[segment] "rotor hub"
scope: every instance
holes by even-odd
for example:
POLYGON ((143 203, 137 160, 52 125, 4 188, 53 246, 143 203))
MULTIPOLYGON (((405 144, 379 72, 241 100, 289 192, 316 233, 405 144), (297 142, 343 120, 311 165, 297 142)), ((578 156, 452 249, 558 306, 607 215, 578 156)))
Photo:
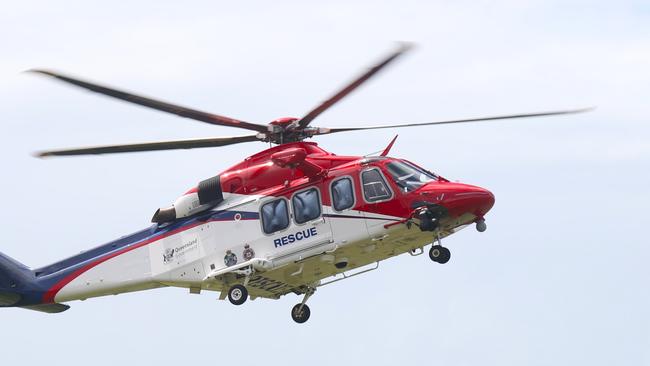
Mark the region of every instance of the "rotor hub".
POLYGON ((281 117, 283 118, 278 118, 270 122, 269 125, 274 125, 284 127, 286 127, 290 125, 294 122, 298 121, 298 118, 292 117, 281 117))
POLYGON ((268 133, 260 135, 262 140, 278 144, 288 143, 301 141, 313 135, 314 134, 309 132, 313 129, 309 127, 305 128, 301 128, 299 124, 299 119, 294 117, 283 117, 271 121, 268 125, 268 133))

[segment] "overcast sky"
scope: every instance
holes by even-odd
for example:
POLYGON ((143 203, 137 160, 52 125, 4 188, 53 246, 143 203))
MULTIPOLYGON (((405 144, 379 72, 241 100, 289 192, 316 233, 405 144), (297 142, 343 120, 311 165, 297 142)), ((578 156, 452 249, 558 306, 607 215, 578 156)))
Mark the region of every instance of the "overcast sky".
MULTIPOLYGON (((404 39, 418 44, 412 52, 315 121, 313 125, 333 127, 411 122, 591 106, 599 106, 594 112, 573 116, 400 130, 392 155, 412 160, 448 178, 486 187, 495 193, 497 203, 487 217, 488 231, 479 234, 471 227, 445 240, 453 255, 448 265, 434 264, 425 257, 404 256, 383 262, 379 271, 322 288, 310 301, 312 317, 304 326, 293 323, 288 312, 300 298, 291 294, 276 301, 260 299, 239 308, 216 300, 217 293, 190 295, 184 290, 171 288, 70 303, 72 309, 56 316, 18 309, 0 309, 2 364, 242 364, 330 364, 559 365, 650 365, 650 250, 647 237, 650 168, 650 4, 646 1, 306 1, 181 2, 4 1, 0 13, 0 112, 3 120, 0 147, 3 234, 0 250, 35 268, 147 226, 156 208, 167 205, 188 188, 266 147, 258 142, 215 149, 40 160, 29 155, 37 149, 182 138, 237 135, 246 131, 208 125, 115 101, 20 71, 37 67, 55 69, 185 105, 261 124, 282 116, 300 116, 404 39)), ((361 155, 382 149, 398 131, 382 130, 319 137, 319 145, 338 154, 361 155)))

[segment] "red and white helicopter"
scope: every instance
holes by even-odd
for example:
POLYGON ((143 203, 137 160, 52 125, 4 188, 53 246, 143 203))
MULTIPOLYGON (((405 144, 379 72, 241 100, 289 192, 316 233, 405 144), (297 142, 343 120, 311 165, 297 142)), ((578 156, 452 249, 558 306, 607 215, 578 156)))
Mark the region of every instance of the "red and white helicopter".
POLYGON ((187 288, 192 294, 207 290, 220 292, 220 299, 228 298, 232 304, 241 305, 250 297, 275 299, 290 293, 304 295, 301 302, 292 308, 291 317, 301 324, 311 316, 307 301, 319 287, 378 268, 380 261, 403 253, 422 254, 425 246, 432 244, 427 254, 434 262, 447 263, 451 252, 440 244, 442 239, 471 224, 480 232, 486 231, 485 216, 494 204, 494 195, 484 188, 450 181, 408 160, 388 156, 395 139, 377 156, 341 156, 325 151, 315 143, 302 141, 314 136, 341 132, 496 120, 569 114, 585 110, 570 110, 420 123, 365 127, 331 128, 312 127, 311 122, 405 52, 410 47, 402 46, 301 118, 280 118, 268 124, 257 124, 174 105, 44 70, 30 70, 92 91, 136 104, 211 124, 251 130, 249 135, 94 147, 39 152, 39 157, 116 153, 225 146, 245 142, 261 141, 277 145, 249 157, 221 173, 200 182, 168 207, 155 210, 151 227, 44 267, 32 269, 0 253, 0 307, 19 307, 53 313, 68 310, 68 301, 168 286, 187 288))

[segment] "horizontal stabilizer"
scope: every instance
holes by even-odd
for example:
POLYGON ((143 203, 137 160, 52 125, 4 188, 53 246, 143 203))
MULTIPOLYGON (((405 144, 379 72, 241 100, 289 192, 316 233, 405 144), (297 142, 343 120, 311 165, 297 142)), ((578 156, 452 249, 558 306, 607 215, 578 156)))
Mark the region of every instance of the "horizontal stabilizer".
POLYGON ((68 305, 57 303, 53 303, 49 304, 42 304, 26 306, 20 306, 25 309, 38 311, 48 313, 59 313, 67 310, 71 307, 68 305))
POLYGON ((4 291, 0 291, 0 306, 11 306, 17 303, 21 300, 22 296, 19 294, 11 292, 4 291))

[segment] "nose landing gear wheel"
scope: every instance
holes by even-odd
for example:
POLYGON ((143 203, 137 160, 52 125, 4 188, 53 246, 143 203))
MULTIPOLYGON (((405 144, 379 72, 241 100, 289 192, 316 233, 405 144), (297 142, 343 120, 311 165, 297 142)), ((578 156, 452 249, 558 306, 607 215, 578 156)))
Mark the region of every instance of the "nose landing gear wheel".
POLYGON ((291 315, 293 320, 297 323, 304 323, 309 319, 310 315, 310 311, 309 307, 305 304, 297 304, 292 308, 291 315), (301 308, 302 305, 302 310, 301 308))
POLYGON ((240 305, 246 302, 246 301, 248 297, 248 292, 246 288, 244 286, 240 285, 233 285, 228 292, 228 298, 230 302, 234 305, 240 305))
POLYGON ((440 246, 441 245, 435 245, 430 248, 429 252, 429 256, 432 261, 442 264, 446 263, 450 260, 451 254, 448 248, 440 246))

